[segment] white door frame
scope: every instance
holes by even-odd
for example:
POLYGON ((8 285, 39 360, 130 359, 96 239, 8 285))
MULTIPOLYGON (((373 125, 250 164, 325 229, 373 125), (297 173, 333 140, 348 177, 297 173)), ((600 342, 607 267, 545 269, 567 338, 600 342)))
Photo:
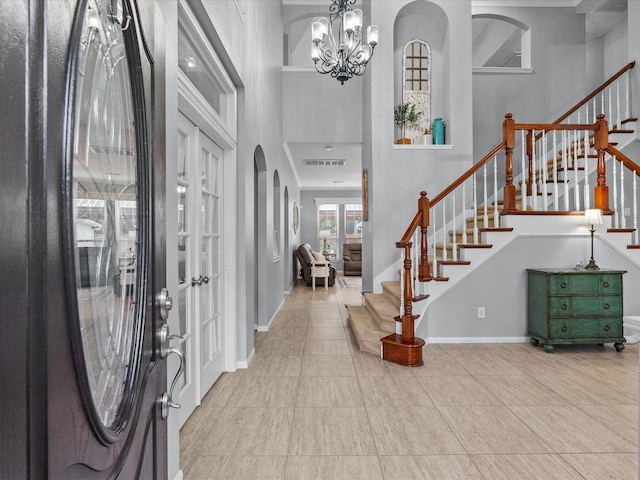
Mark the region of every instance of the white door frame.
POLYGON ((202 52, 206 56, 213 73, 224 94, 222 115, 218 114, 182 71, 178 71, 177 81, 178 101, 178 109, 200 128, 199 129, 214 141, 224 152, 224 195, 227 207, 223 209, 223 276, 222 281, 225 286, 223 295, 224 315, 224 329, 225 371, 235 371, 237 367, 237 320, 238 316, 237 299, 237 239, 236 210, 228 206, 236 204, 237 192, 237 91, 230 77, 208 41, 197 20, 185 2, 181 0, 179 4, 181 26, 191 35, 198 36, 207 51, 202 52))

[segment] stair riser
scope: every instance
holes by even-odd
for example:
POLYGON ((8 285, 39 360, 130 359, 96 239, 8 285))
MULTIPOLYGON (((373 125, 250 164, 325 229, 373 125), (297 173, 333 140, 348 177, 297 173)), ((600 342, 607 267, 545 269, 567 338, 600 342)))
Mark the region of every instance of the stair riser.
MULTIPOLYGON (((492 210, 488 216, 488 224, 486 225, 485 224, 483 215, 475 218, 477 218, 477 228, 484 228, 485 226, 491 228, 500 226, 494 222, 494 213, 492 210)), ((466 228, 471 230, 474 226, 474 220, 472 216, 466 220, 466 228)))

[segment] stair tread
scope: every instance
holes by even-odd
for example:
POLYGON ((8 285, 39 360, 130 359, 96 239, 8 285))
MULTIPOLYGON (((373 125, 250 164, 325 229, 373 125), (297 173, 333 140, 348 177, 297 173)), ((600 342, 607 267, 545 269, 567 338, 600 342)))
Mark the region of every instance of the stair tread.
POLYGON ((399 299, 400 299, 401 293, 400 295, 401 290, 399 281, 382 281, 381 284, 383 289, 387 290, 390 293, 394 295, 399 299))
POLYGON ((399 309, 388 300, 384 294, 368 293, 364 293, 365 305, 371 313, 378 326, 378 328, 386 332, 391 333, 395 333, 395 317, 399 315, 399 309))
POLYGON ((375 320, 366 306, 357 306, 348 306, 348 319, 355 337, 361 350, 379 356, 380 354, 380 347, 381 343, 380 339, 390 334, 379 329, 375 320))
MULTIPOLYGON (((385 295, 388 301, 390 301, 395 308, 399 311, 401 304, 401 290, 399 281, 382 281, 381 284, 383 291, 383 295, 385 295)), ((402 275, 402 273, 399 274, 402 275)))

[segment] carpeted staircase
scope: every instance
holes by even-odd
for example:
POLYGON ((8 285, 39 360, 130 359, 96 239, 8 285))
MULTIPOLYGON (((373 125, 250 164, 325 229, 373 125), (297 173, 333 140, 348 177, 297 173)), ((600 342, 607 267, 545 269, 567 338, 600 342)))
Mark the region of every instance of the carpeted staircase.
POLYGON ((364 293, 364 306, 347 306, 348 316, 350 325, 361 350, 381 357, 381 343, 380 339, 395 332, 395 317, 399 316, 400 306, 400 281, 387 281, 382 283, 383 293, 379 294, 369 293, 364 293))

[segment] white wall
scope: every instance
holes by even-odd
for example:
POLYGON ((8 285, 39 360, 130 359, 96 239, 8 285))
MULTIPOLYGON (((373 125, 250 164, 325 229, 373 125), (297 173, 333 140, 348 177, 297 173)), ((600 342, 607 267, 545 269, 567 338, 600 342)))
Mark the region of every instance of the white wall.
MULTIPOLYGON (((395 134, 393 118, 398 76, 395 71, 397 50, 394 40, 397 19, 408 2, 396 0, 371 3, 371 23, 379 25, 380 39, 370 66, 371 89, 364 103, 371 102, 371 117, 370 136, 365 137, 369 145, 363 147, 363 165, 369 168, 369 221, 364 230, 363 253, 366 262, 371 263, 373 282, 369 278, 368 266, 363 269, 363 290, 376 289, 376 279, 399 255, 394 245, 401 237, 417 210, 417 202, 420 190, 426 190, 429 196, 433 197, 471 165, 473 141, 472 133, 471 22, 471 1, 447 1, 419 2, 428 11, 439 11, 439 16, 425 17, 420 34, 427 43, 442 44, 442 62, 440 66, 444 73, 441 88, 432 90, 432 95, 442 97, 434 104, 442 106, 443 111, 449 112, 445 119, 447 126, 447 143, 453 143, 452 150, 411 150, 394 148, 395 134), (430 39, 430 33, 445 35, 441 40, 430 39), (443 17, 448 22, 442 26, 443 17)), ((411 12, 417 6, 409 6, 411 12)))
POLYGON ((520 123, 533 122, 541 123, 553 121, 587 95, 601 82, 600 77, 595 77, 586 70, 587 65, 601 73, 604 65, 593 65, 603 57, 591 52, 588 63, 585 42, 585 16, 577 14, 575 8, 473 8, 473 14, 493 13, 512 18, 531 28, 531 63, 533 74, 474 73, 473 78, 473 116, 474 161, 479 160, 502 140, 502 124, 505 113, 512 113, 515 121, 520 123))
POLYGON ((363 105, 362 96, 362 77, 356 77, 348 80, 342 85, 328 75, 320 75, 314 70, 286 70, 283 77, 283 93, 282 111, 285 142, 299 142, 358 143, 362 141, 362 123, 361 118, 363 105))
MULTIPOLYGON (((423 338, 430 338, 436 341, 481 341, 478 339, 523 338, 527 335, 526 317, 527 299, 527 268, 571 268, 581 261, 586 264, 590 256, 590 240, 587 232, 580 235, 572 235, 553 237, 527 236, 519 237, 502 249, 499 254, 480 266, 430 305, 426 317, 422 319, 416 333, 423 338), (486 319, 477 319, 477 307, 485 307, 486 319)), ((619 269, 629 272, 623 276, 624 302, 624 315, 640 315, 640 297, 634 293, 640 281, 640 267, 633 265, 617 251, 596 236, 594 243, 594 257, 600 268, 619 269)))

